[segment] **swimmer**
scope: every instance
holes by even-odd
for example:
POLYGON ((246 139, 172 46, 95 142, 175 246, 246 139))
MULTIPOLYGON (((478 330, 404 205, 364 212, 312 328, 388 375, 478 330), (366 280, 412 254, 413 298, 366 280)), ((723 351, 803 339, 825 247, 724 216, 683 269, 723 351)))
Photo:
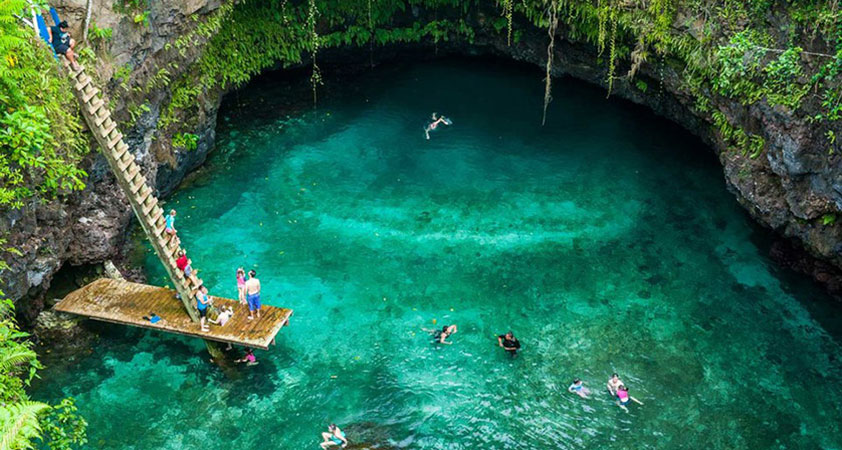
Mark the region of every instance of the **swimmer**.
POLYGON ((256 363, 256 358, 251 348, 246 348, 246 352, 244 356, 241 358, 236 360, 235 362, 238 363, 245 363, 248 365, 255 365, 256 363))
POLYGON ((442 344, 451 345, 452 343, 445 340, 453 334, 455 334, 458 330, 457 325, 453 324, 454 325, 444 325, 441 330, 437 330, 423 329, 423 330, 429 333, 433 334, 433 344, 442 344))
POLYGON ((345 437, 345 433, 340 430, 335 424, 330 424, 328 428, 328 432, 322 432, 323 441, 320 445, 322 449, 326 449, 332 446, 341 446, 341 448, 345 448, 349 443, 345 437))
POLYGON ((617 405, 621 408, 626 412, 629 413, 627 406, 630 400, 643 406, 643 403, 635 398, 630 396, 628 393, 628 389, 624 386, 620 385, 617 390, 617 405))
POLYGON ((435 130, 440 123, 442 123, 446 125, 450 125, 451 121, 443 116, 438 116, 436 112, 432 112, 432 122, 425 127, 425 131, 426 139, 429 140, 430 138, 429 132, 435 130))
POLYGON ((607 383, 607 387, 609 391, 612 396, 616 396, 618 387, 623 385, 623 382, 619 378, 618 374, 614 373, 607 383))
POLYGON ((572 384, 568 387, 568 391, 576 394, 583 398, 587 399, 590 392, 589 388, 584 387, 583 382, 579 378, 575 378, 572 384))
POLYGON ((506 350, 512 358, 516 357, 518 350, 521 346, 518 339, 514 337, 512 331, 508 331, 506 334, 498 336, 498 345, 506 350))

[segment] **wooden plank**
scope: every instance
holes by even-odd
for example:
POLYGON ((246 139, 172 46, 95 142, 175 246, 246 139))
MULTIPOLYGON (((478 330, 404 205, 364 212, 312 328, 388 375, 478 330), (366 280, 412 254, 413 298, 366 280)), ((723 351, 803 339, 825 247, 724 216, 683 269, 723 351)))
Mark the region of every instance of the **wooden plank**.
POLYGON ((235 314, 224 327, 209 324, 210 332, 201 332, 199 325, 193 322, 184 310, 183 304, 175 298, 175 290, 112 279, 99 279, 69 294, 54 307, 58 311, 84 316, 95 320, 156 330, 193 337, 266 350, 292 313, 289 309, 267 306, 263 307, 263 317, 259 320, 249 321, 247 308, 240 305, 238 301, 219 297, 212 297, 216 307, 233 306, 235 314), (159 323, 152 324, 141 317, 153 312, 163 318, 159 323))

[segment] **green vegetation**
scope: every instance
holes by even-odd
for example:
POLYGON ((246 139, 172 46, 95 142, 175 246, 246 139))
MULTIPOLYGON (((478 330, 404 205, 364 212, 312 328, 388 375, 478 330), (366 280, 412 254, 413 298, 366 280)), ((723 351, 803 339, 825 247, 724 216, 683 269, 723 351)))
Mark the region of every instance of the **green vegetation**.
MULTIPOLYGON (((24 390, 37 375, 37 371, 42 368, 30 343, 27 339, 28 335, 20 330, 14 320, 14 306, 11 300, 4 298, 4 294, 0 290, 0 450, 13 450, 43 447, 55 450, 67 450, 83 447, 86 443, 86 422, 76 414, 76 407, 72 398, 65 399, 54 407, 44 403, 31 401, 24 390)), ((15 249, 7 247, 5 240, 0 239, 0 252, 20 255, 15 249)), ((0 273, 9 269, 6 262, 0 258, 0 273)))
POLYGON ((82 157, 89 151, 76 111, 76 102, 65 79, 59 76, 55 60, 50 50, 33 36, 31 29, 24 28, 14 16, 25 8, 26 2, 22 0, 0 1, 0 155, 0 208, 19 207, 31 199, 49 199, 62 192, 83 188, 86 174, 79 166, 82 157))
MULTIPOLYGON (((507 43, 518 42, 519 31, 513 26, 515 15, 549 32, 546 71, 551 73, 554 37, 560 33, 570 40, 595 45, 606 74, 605 81, 610 95, 617 81, 627 82, 642 93, 653 92, 645 81, 634 79, 642 65, 649 64, 677 69, 689 91, 695 96, 698 111, 729 147, 750 158, 761 155, 766 143, 756 130, 745 130, 728 122, 725 111, 715 111, 710 100, 716 96, 735 100, 747 107, 761 101, 799 116, 805 104, 820 104, 819 112, 810 119, 830 129, 842 110, 842 88, 838 79, 842 68, 842 21, 836 1, 819 2, 759 0, 707 2, 700 0, 655 0, 640 3, 609 0, 498 0, 499 16, 487 23, 496 33, 505 33, 507 43), (776 37, 769 31, 783 17, 788 18, 790 28, 776 37), (835 48, 834 52, 821 52, 825 43, 835 48), (804 44, 819 50, 804 51, 804 44)), ((477 31, 469 23, 487 4, 474 0, 381 0, 372 4, 372 0, 311 0, 295 3, 280 0, 229 4, 207 23, 209 43, 191 72, 177 81, 171 100, 159 124, 166 131, 174 124, 177 110, 190 109, 200 96, 242 84, 261 71, 273 66, 299 64, 310 57, 314 103, 321 77, 315 55, 318 50, 346 45, 371 47, 404 42, 437 42, 458 39, 471 43, 477 31), (406 22, 408 7, 435 12, 406 22)), ((545 106, 551 99, 549 78, 545 87, 545 106)), ((831 151, 836 141, 827 137, 831 151)))
POLYGON ((172 139, 172 144, 174 148, 180 148, 186 150, 196 150, 198 142, 198 137, 196 134, 188 133, 176 133, 172 139))
POLYGON ((114 10, 123 14, 130 18, 133 23, 138 25, 149 26, 149 13, 147 0, 117 0, 113 6, 114 10))
MULTIPOLYGON (((171 56, 166 66, 152 68, 144 81, 134 79, 131 64, 116 68, 113 83, 126 95, 129 126, 152 110, 146 96, 154 90, 171 87, 158 122, 159 132, 170 137, 171 148, 189 150, 196 149, 197 104, 248 81, 260 72, 273 67, 310 66, 314 106, 322 79, 317 59, 325 50, 348 46, 368 48, 404 43, 422 43, 434 46, 453 40, 470 44, 478 33, 499 35, 509 46, 520 45, 529 26, 547 31, 539 45, 546 45, 544 110, 551 99, 551 76, 559 38, 593 47, 596 65, 601 65, 608 93, 631 87, 640 95, 661 95, 665 73, 678 74, 681 93, 691 96, 696 110, 735 157, 759 158, 766 146, 759 126, 740 119, 753 105, 773 108, 780 114, 811 122, 826 141, 828 157, 834 157, 842 108, 842 17, 839 2, 832 0, 645 0, 498 0, 494 3, 477 0, 254 0, 228 1, 206 19, 188 18, 196 23, 189 32, 163 47, 171 56), (639 79, 640 70, 661 75, 659 80, 639 79), (180 72, 181 63, 196 59, 186 72, 180 72)), ((32 201, 46 201, 84 186, 87 175, 80 166, 89 148, 68 82, 61 76, 50 50, 14 17, 27 6, 25 0, 7 0, 0 4, 0 208, 19 208, 32 201)), ((57 436, 58 430, 74 429, 72 401, 54 408, 29 402, 23 390, 40 366, 12 320, 8 306, 0 319, 1 349, 14 349, 10 365, 2 366, 3 395, 9 396, 0 414, 3 431, 15 430, 16 448, 24 448, 30 436, 57 436), (49 426, 46 417, 61 425, 49 426)), ((149 0, 116 0, 113 7, 134 24, 149 25, 149 0)), ((103 50, 113 31, 92 25, 89 32, 94 49, 103 50)), ((91 48, 80 48, 80 58, 90 65, 97 59, 91 48)), ((834 226, 837 214, 831 212, 821 217, 823 226, 834 226)), ((739 176, 751 176, 743 168, 739 176)))

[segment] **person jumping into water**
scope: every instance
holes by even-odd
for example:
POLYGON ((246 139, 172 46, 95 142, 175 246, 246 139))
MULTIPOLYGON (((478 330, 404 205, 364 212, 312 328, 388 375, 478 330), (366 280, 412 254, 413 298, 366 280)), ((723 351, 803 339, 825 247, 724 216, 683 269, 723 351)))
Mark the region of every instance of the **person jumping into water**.
POLYGON ((451 121, 443 116, 438 116, 436 112, 432 112, 432 122, 428 124, 425 128, 425 135, 427 140, 431 139, 430 138, 430 131, 434 131, 441 122, 445 125, 450 125, 451 121))

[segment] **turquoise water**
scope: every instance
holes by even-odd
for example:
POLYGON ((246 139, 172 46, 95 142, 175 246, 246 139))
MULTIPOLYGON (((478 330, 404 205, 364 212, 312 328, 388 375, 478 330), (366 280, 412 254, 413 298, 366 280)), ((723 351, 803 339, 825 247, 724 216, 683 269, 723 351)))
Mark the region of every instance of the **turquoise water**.
MULTIPOLYGON (((639 108, 604 97, 604 92, 570 80, 557 80, 547 127, 540 128, 541 77, 537 70, 507 67, 483 61, 443 62, 386 68, 328 83, 317 112, 305 107, 309 94, 295 94, 290 80, 266 79, 243 91, 221 112, 217 150, 197 176, 169 200, 179 212, 179 231, 212 294, 236 297, 235 267, 255 268, 263 283, 265 303, 293 308, 296 315, 269 352, 258 352, 259 366, 223 370, 208 363, 201 341, 106 325, 91 354, 67 363, 52 360, 34 395, 45 400, 74 395, 89 423, 92 449, 318 449, 319 434, 331 420, 345 429, 356 448, 456 449, 699 448, 842 448, 840 393, 842 320, 837 306, 807 281, 779 271, 766 257, 768 242, 726 191, 716 159, 690 135, 639 108), (622 412, 604 390, 605 381, 615 370, 644 404, 622 412), (435 348, 421 328, 434 325, 459 324, 452 346, 435 348), (433 110, 451 115, 455 125, 424 140, 420 126, 433 110), (512 328, 524 345, 518 359, 510 360, 496 345, 495 335, 512 328), (587 401, 565 391, 574 376, 596 392, 587 401)), ((164 271, 150 255, 146 264, 151 282, 165 284, 164 271)))

